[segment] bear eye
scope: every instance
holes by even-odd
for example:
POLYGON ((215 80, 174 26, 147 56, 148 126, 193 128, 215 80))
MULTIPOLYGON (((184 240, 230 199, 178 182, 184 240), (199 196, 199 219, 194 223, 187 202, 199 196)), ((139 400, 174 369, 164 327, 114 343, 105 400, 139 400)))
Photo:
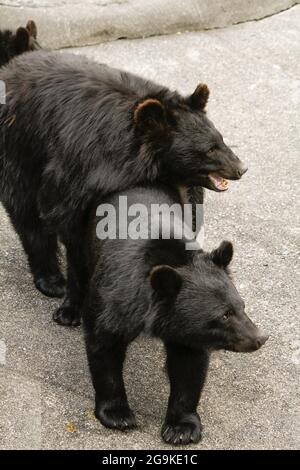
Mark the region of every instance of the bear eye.
POLYGON ((207 152, 208 155, 212 155, 217 149, 217 146, 215 145, 211 147, 207 152))
POLYGON ((232 314, 232 311, 228 310, 230 311, 228 311, 223 315, 222 319, 225 321, 227 321, 232 314))

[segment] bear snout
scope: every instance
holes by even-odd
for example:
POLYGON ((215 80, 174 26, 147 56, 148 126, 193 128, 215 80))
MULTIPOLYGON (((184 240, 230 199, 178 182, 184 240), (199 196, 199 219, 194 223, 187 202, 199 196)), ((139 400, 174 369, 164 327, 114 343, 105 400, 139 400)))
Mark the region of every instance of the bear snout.
POLYGON ((242 162, 239 168, 238 167, 237 173, 240 178, 248 171, 248 167, 243 163, 242 162))
POLYGON ((237 180, 241 179, 244 174, 248 171, 248 167, 242 162, 239 160, 238 159, 238 164, 232 166, 232 170, 228 173, 227 178, 231 180, 237 180))
POLYGON ((258 349, 264 345, 269 338, 269 335, 268 334, 264 334, 260 336, 259 336, 256 341, 256 343, 257 349, 258 349))
POLYGON ((269 335, 260 333, 259 334, 252 338, 247 338, 239 342, 235 345, 235 351, 238 352, 252 352, 256 351, 262 347, 265 344, 269 337, 269 335))

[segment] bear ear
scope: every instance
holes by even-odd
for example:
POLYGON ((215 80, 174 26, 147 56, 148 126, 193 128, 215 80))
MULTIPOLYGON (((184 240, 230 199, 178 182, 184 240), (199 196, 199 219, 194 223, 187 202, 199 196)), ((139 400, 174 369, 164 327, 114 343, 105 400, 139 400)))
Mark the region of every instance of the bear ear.
POLYGON ((159 100, 149 98, 139 103, 136 107, 134 111, 134 121, 136 125, 142 128, 151 130, 156 127, 163 127, 167 124, 166 118, 166 114, 164 106, 159 100))
POLYGON ((26 28, 30 36, 34 38, 35 39, 37 39, 37 28, 36 24, 33 20, 29 20, 27 23, 26 28))
POLYGON ((218 248, 212 251, 210 255, 213 262, 218 266, 222 268, 227 268, 231 261, 233 257, 233 246, 231 242, 227 241, 223 241, 218 248))
POLYGON ((207 104, 210 92, 208 87, 206 84, 200 83, 199 83, 196 88, 193 94, 189 97, 187 99, 188 104, 194 109, 204 110, 207 104))
POLYGON ((180 289, 182 283, 182 279, 180 275, 177 270, 167 265, 160 265, 154 267, 151 271, 150 275, 150 279, 151 285, 155 292, 157 292, 160 296, 165 297, 173 297, 177 294, 180 289))
POLYGON ((17 53, 21 54, 22 53, 29 50, 30 40, 29 32, 25 28, 21 27, 17 29, 16 34, 15 41, 15 45, 17 53))

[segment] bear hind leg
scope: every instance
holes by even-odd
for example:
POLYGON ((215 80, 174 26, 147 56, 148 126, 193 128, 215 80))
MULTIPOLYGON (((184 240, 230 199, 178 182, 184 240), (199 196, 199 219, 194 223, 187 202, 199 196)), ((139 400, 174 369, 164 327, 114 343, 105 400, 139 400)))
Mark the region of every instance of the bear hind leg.
POLYGON ((136 427, 136 420, 133 412, 130 408, 128 402, 123 377, 123 364, 125 357, 127 346, 119 336, 107 333, 102 335, 96 339, 91 339, 91 335, 86 335, 87 354, 95 392, 96 403, 95 404, 95 415, 104 427, 126 431, 136 427))
POLYGON ((45 227, 43 221, 39 218, 37 210, 32 209, 27 213, 21 216, 6 206, 6 208, 15 229, 19 236, 27 256, 29 265, 34 279, 34 283, 38 290, 48 297, 63 297, 65 292, 65 281, 59 267, 58 256, 57 257, 58 250, 57 235, 54 233, 49 233, 45 227))

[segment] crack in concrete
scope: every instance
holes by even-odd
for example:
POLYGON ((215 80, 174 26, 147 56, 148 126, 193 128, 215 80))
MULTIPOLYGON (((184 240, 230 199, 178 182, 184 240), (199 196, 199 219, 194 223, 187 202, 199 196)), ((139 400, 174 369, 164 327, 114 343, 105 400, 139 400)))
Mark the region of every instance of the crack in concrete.
POLYGON ((241 24, 245 24, 253 22, 258 22, 271 17, 275 16, 279 14, 290 10, 296 6, 300 4, 300 0, 296 0, 290 7, 282 9, 273 13, 268 14, 262 17, 250 19, 249 20, 234 22, 232 24, 225 27, 219 27, 205 28, 202 30, 206 31, 222 29, 225 29, 232 26, 236 26, 241 24))
POLYGON ((237 22, 227 26, 223 26, 217 27, 219 26, 208 28, 203 28, 198 30, 196 29, 185 29, 185 31, 180 31, 169 33, 165 33, 157 34, 159 33, 151 34, 146 36, 134 37, 126 37, 124 36, 113 39, 113 38, 107 41, 93 42, 88 42, 83 45, 75 45, 77 46, 72 45, 66 46, 60 49, 71 49, 75 48, 78 49, 86 47, 95 46, 102 44, 105 42, 109 42, 125 40, 138 40, 156 37, 170 36, 175 35, 179 33, 184 34, 184 33, 203 32, 211 32, 220 30, 224 30, 229 28, 243 24, 246 24, 254 22, 259 22, 277 15, 290 10, 296 6, 300 4, 300 1, 296 1, 294 4, 287 8, 281 10, 277 12, 272 13, 260 18, 248 20, 237 22))

